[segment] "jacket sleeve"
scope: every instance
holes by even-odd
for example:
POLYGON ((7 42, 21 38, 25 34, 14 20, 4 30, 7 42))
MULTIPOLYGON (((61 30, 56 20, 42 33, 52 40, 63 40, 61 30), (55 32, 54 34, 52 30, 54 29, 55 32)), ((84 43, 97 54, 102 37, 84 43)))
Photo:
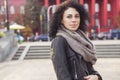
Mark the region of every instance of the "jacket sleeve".
POLYGON ((54 39, 52 43, 52 47, 51 47, 53 52, 52 53, 52 60, 53 64, 56 74, 58 80, 72 80, 70 74, 68 70, 68 65, 66 55, 66 43, 65 45, 66 40, 63 38, 59 37, 55 39, 54 39))
POLYGON ((90 74, 97 75, 99 78, 99 80, 103 80, 101 76, 98 72, 99 71, 96 71, 91 63, 90 62, 88 66, 89 68, 88 67, 90 74))

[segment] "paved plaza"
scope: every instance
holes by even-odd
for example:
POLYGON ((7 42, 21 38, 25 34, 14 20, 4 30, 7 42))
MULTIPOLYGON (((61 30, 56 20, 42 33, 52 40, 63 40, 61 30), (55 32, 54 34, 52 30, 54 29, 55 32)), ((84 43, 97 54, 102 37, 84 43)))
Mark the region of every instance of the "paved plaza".
MULTIPOLYGON (((53 66, 51 60, 52 59, 32 59, 34 60, 30 59, 32 60, 14 60, 3 62, 0 63, 0 80, 57 80, 56 77, 53 66)), ((98 60, 96 64, 95 66, 94 64, 95 69, 98 71, 99 71, 103 78, 103 80, 120 80, 120 58, 98 58, 98 60)), ((93 41, 93 43, 98 44, 119 44, 120 42, 119 40, 115 41, 93 41)), ((49 45, 52 43, 48 42, 39 42, 31 43, 27 42, 29 43, 19 44, 22 46, 30 44, 33 45, 39 45, 37 44, 45 45, 49 45)))
MULTIPOLYGON (((50 59, 36 59, 32 60, 23 60, 19 61, 19 60, 14 61, 10 61, 2 63, 0 63, 0 80, 57 80, 55 74, 52 64, 52 63, 50 59)), ((103 78, 103 80, 120 80, 120 59, 118 58, 98 58, 98 60, 95 66, 94 66, 96 70, 98 70, 102 76, 103 78)))

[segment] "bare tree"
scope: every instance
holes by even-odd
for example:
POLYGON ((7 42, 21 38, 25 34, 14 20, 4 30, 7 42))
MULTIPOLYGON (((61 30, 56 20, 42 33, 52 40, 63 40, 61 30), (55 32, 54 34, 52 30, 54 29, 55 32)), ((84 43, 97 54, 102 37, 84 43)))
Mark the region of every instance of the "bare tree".
POLYGON ((40 17, 39 19, 40 12, 41 6, 40 8, 39 0, 27 0, 27 2, 25 8, 25 24, 30 26, 32 28, 34 35, 38 30, 39 28, 40 30, 40 17))

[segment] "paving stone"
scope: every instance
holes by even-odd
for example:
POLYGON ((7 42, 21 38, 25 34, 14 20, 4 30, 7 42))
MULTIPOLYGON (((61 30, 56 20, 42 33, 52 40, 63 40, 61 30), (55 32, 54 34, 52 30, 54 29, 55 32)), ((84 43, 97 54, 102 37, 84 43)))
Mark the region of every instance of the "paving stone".
MULTIPOLYGON (((0 63, 0 80, 57 80, 56 77, 52 63, 50 59, 36 59, 32 60, 22 60, 10 61, 2 63, 0 63)), ((98 58, 98 60, 96 64, 94 66, 97 71, 102 75, 103 79, 104 80, 120 80, 120 68, 119 70, 120 66, 120 59, 118 58, 98 58)))

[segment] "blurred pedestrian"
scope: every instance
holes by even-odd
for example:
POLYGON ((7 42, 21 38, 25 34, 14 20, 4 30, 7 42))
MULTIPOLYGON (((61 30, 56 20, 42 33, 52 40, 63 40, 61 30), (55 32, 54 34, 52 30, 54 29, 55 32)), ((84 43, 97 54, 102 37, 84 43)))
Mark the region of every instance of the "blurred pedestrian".
POLYGON ((50 26, 50 30, 49 35, 53 40, 52 39, 51 50, 51 56, 53 64, 57 77, 58 80, 102 80, 102 78, 100 75, 93 67, 97 60, 95 48, 93 44, 91 42, 86 35, 86 25, 87 27, 86 20, 90 21, 89 20, 89 17, 87 12, 82 5, 78 3, 74 0, 68 0, 59 5, 53 16, 52 22, 51 22, 50 26))

